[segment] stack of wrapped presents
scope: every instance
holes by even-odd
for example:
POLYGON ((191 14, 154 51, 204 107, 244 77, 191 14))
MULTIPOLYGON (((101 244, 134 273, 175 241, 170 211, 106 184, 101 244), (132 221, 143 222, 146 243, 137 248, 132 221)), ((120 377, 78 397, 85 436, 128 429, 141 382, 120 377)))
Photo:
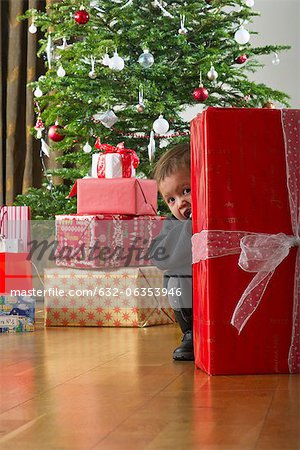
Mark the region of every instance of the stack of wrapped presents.
POLYGON ((29 207, 23 206, 3 206, 0 209, 0 333, 13 332, 33 331, 35 319, 35 301, 31 294, 32 290, 32 266, 28 256, 28 244, 30 240, 30 212, 29 207))
POLYGON ((194 119, 191 125, 192 174, 198 174, 192 180, 193 204, 193 239, 194 334, 195 362, 198 367, 211 374, 296 373, 300 372, 300 213, 300 110, 243 109, 235 108, 209 108, 194 119))
POLYGON ((44 275, 45 291, 45 326, 96 326, 143 327, 153 325, 173 323, 173 314, 168 304, 166 291, 163 287, 163 273, 151 264, 149 253, 152 241, 160 232, 164 218, 157 215, 157 186, 154 180, 135 178, 135 172, 138 162, 137 154, 120 144, 116 147, 105 144, 97 148, 102 151, 93 155, 92 177, 77 180, 70 193, 70 197, 77 194, 77 214, 56 216, 56 267, 45 269, 44 275))

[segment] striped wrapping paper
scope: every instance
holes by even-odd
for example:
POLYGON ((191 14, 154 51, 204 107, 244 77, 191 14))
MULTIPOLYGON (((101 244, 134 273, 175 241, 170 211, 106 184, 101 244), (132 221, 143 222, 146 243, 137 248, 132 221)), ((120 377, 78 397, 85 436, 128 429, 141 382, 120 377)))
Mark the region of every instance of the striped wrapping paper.
POLYGON ((30 226, 30 206, 4 206, 4 205, 0 207, 0 235, 6 239, 21 239, 23 246, 23 251, 28 253, 28 243, 31 239, 30 226))

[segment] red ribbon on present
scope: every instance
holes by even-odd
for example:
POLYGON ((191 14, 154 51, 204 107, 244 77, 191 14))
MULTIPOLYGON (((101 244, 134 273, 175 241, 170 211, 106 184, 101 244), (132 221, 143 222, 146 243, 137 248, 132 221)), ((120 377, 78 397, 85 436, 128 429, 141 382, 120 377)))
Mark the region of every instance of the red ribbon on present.
MULTIPOLYGON (((136 169, 138 166, 140 161, 135 151, 131 149, 126 149, 124 146, 124 142, 119 143, 116 147, 108 144, 101 144, 99 136, 95 144, 95 148, 103 152, 104 155, 110 153, 116 153, 121 155, 122 161, 122 178, 130 178, 132 175, 132 165, 136 169)), ((99 158, 98 166, 98 170, 97 170, 99 178, 104 178, 104 171, 103 164, 99 158)))

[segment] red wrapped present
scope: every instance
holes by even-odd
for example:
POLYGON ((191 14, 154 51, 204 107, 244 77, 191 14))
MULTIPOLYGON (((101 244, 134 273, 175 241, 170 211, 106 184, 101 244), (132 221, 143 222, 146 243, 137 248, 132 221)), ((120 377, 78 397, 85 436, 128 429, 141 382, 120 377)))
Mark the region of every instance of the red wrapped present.
POLYGON ((149 253, 152 241, 160 232, 163 223, 164 217, 158 216, 143 216, 133 217, 126 215, 58 215, 56 218, 56 243, 57 241, 56 261, 57 265, 80 268, 139 266, 151 265, 151 261, 149 257, 149 253))
POLYGON ((299 273, 300 267, 299 244, 300 155, 299 146, 300 110, 234 109, 209 108, 191 123, 192 174, 198 174, 192 178, 193 205, 193 240, 194 321, 195 361, 197 366, 210 374, 299 373, 300 364, 299 307, 299 273))
POLYGON ((89 178, 77 180, 70 193, 69 198, 77 194, 77 210, 78 214, 92 214, 90 215, 105 214, 146 215, 157 215, 157 185, 155 180, 150 180, 130 178, 98 179, 89 178))
POLYGON ((44 274, 45 286, 45 326, 85 326, 108 327, 142 327, 165 324, 172 324, 174 320, 174 314, 168 303, 167 289, 163 288, 163 272, 155 267, 133 268, 132 267, 106 270, 83 270, 67 268, 46 269, 44 274))
POLYGON ((28 253, 0 253, 0 294, 3 295, 5 294, 14 296, 17 295, 26 296, 28 292, 32 290, 32 267, 31 263, 28 259, 28 253))
POLYGON ((95 147, 103 152, 102 154, 100 153, 97 159, 97 178, 116 178, 121 177, 126 178, 135 177, 135 170, 139 164, 139 159, 135 151, 130 149, 126 149, 123 142, 118 144, 116 147, 108 144, 101 144, 99 137, 96 142, 95 147))

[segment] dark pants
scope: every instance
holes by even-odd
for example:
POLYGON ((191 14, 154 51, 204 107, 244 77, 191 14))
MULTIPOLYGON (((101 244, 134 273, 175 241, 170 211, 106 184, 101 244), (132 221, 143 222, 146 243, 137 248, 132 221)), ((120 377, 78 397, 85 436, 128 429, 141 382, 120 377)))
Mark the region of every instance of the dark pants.
POLYGON ((192 308, 183 308, 178 310, 174 310, 174 313, 177 321, 180 327, 182 332, 184 333, 187 331, 192 331, 193 327, 193 312, 192 308))

